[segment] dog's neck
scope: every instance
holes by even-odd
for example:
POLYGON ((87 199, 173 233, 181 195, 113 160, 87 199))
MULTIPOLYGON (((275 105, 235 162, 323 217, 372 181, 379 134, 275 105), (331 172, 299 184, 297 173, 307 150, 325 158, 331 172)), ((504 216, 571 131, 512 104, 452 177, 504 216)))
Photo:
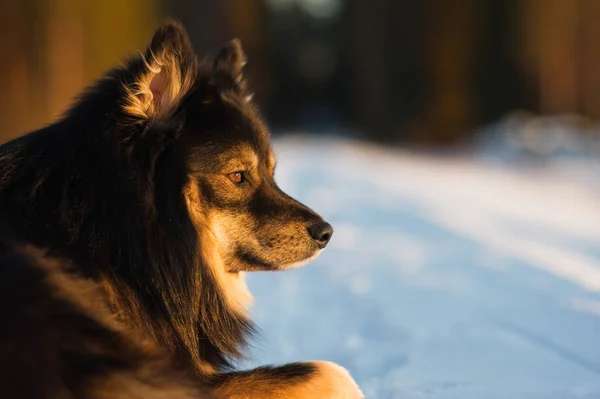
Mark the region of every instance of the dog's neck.
POLYGON ((191 218, 198 231, 201 256, 205 265, 211 273, 231 309, 241 316, 246 316, 248 307, 253 303, 253 298, 247 287, 244 277, 244 272, 228 272, 219 249, 219 242, 215 232, 218 231, 206 215, 202 213, 203 206, 198 187, 193 181, 189 181, 184 190, 184 195, 191 218))
MULTIPOLYGON (((45 153, 42 148, 57 127, 53 127, 43 135, 44 140, 27 138, 3 148, 4 161, 14 160, 13 166, 19 173, 5 171, 0 189, 0 199, 3 203, 6 222, 28 241, 52 251, 75 262, 83 275, 103 281, 117 317, 145 336, 154 340, 195 369, 201 369, 207 364, 218 370, 227 367, 232 359, 242 355, 253 327, 244 310, 250 298, 242 275, 227 273, 210 235, 206 235, 207 225, 194 225, 202 221, 190 210, 203 208, 181 203, 181 195, 168 196, 162 199, 161 209, 169 209, 174 213, 158 218, 152 211, 132 216, 132 210, 151 199, 156 191, 168 193, 191 189, 183 184, 183 171, 171 169, 155 177, 156 186, 141 194, 131 188, 132 182, 124 177, 109 183, 125 196, 88 197, 94 191, 85 185, 96 183, 79 179, 75 185, 70 181, 59 180, 61 170, 71 166, 69 156, 74 150, 65 152, 59 162, 45 153), (67 209, 58 220, 55 209, 67 209), (45 219, 30 219, 33 215, 45 215, 45 219), (144 224, 136 223, 138 219, 145 220, 144 224), (121 222, 122 228, 114 229, 121 222), (81 207, 85 203, 93 206, 81 207)), ((197 186, 195 196, 184 195, 188 200, 199 201, 197 186)))

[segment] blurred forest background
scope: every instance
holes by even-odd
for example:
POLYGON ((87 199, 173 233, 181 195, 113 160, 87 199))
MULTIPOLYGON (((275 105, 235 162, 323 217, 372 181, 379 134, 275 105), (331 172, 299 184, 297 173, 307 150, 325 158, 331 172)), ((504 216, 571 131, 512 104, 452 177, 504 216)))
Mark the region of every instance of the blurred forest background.
POLYGON ((600 0, 174 0, 0 0, 0 140, 8 139, 52 121, 66 108, 76 93, 125 56, 145 47, 155 27, 168 15, 184 21, 200 54, 214 53, 221 43, 234 36, 241 37, 250 61, 248 67, 252 86, 271 123, 280 130, 301 128, 316 131, 331 129, 356 133, 373 140, 445 146, 468 141, 476 130, 514 111, 525 110, 544 115, 582 115, 577 121, 594 122, 600 115, 600 0))

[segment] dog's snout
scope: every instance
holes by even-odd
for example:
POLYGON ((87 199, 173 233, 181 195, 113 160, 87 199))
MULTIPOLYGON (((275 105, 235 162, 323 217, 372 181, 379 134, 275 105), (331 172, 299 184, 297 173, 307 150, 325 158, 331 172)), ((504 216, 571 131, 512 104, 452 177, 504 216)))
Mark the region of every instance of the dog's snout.
POLYGON ((321 221, 309 227, 308 231, 311 237, 315 240, 321 250, 323 248, 327 245, 331 238, 333 233, 333 229, 331 225, 327 222, 321 221))

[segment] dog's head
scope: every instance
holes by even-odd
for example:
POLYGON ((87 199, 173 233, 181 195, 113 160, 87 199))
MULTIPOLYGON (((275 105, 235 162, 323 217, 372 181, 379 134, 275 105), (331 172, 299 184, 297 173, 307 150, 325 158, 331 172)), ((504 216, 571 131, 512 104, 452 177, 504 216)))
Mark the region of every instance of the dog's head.
POLYGON ((159 342, 199 369, 206 362, 215 367, 225 367, 231 357, 239 356, 252 325, 243 311, 235 305, 246 299, 239 271, 286 269, 316 256, 330 240, 333 229, 319 215, 282 192, 274 181, 275 159, 269 140, 269 132, 252 101, 242 74, 245 58, 238 40, 227 43, 211 62, 199 61, 182 26, 171 22, 158 29, 146 51, 106 75, 86 91, 60 121, 1 147, 0 158, 5 167, 0 169, 0 196, 3 202, 3 217, 23 236, 72 259, 83 274, 101 280, 117 313, 128 323, 159 342))
POLYGON ((175 126, 178 152, 185 160, 189 178, 185 193, 190 212, 205 238, 210 235, 215 241, 226 272, 284 269, 298 265, 316 256, 327 244, 333 233, 332 227, 313 211, 284 193, 277 185, 274 179, 276 160, 269 141, 269 132, 247 90, 243 72, 246 59, 238 39, 227 43, 209 65, 199 65, 183 28, 175 23, 168 23, 157 31, 147 52, 140 57, 133 82, 128 83, 124 110, 131 118, 138 118, 151 127, 175 126))
MULTIPOLYGON (((161 242, 155 240, 156 232, 148 233, 157 247, 169 248, 167 254, 148 255, 147 261, 156 266, 133 271, 128 262, 117 274, 117 279, 123 279, 123 273, 134 273, 135 290, 143 297, 149 285, 155 288, 150 298, 141 300, 147 306, 160 297, 158 303, 168 306, 167 317, 182 337, 174 340, 169 332, 164 340, 174 347, 185 347, 192 358, 198 358, 199 344, 212 365, 223 365, 227 355, 237 356, 250 326, 243 309, 250 297, 239 272, 263 270, 280 270, 296 266, 317 256, 330 240, 334 229, 312 210, 284 193, 274 180, 276 161, 269 139, 268 129, 252 100, 242 73, 246 60, 238 39, 227 43, 211 62, 198 61, 185 31, 179 24, 171 22, 158 29, 145 53, 130 61, 126 69, 116 72, 121 85, 121 108, 114 125, 125 126, 118 133, 130 132, 125 141, 132 144, 136 164, 142 163, 140 170, 151 171, 153 189, 147 200, 148 207, 156 210, 153 220, 158 230, 168 226, 171 232, 163 233, 161 242), (186 252, 184 262, 156 263, 155 259, 178 259, 178 248, 186 252), (196 230, 198 241, 191 245, 188 227, 196 230), (184 207, 186 216, 173 212, 184 207)), ((140 191, 148 187, 141 181, 140 191)), ((160 336, 162 327, 154 328, 160 336)), ((149 324, 157 324, 157 317, 149 324)))

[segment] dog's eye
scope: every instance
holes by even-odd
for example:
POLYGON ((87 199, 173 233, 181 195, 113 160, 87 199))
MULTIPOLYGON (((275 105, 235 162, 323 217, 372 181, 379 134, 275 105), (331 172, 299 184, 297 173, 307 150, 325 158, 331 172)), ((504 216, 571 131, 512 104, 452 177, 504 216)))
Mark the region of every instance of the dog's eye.
POLYGON ((245 175, 243 171, 235 171, 237 172, 229 173, 227 176, 233 184, 239 185, 245 182, 246 182, 246 180, 245 175))

